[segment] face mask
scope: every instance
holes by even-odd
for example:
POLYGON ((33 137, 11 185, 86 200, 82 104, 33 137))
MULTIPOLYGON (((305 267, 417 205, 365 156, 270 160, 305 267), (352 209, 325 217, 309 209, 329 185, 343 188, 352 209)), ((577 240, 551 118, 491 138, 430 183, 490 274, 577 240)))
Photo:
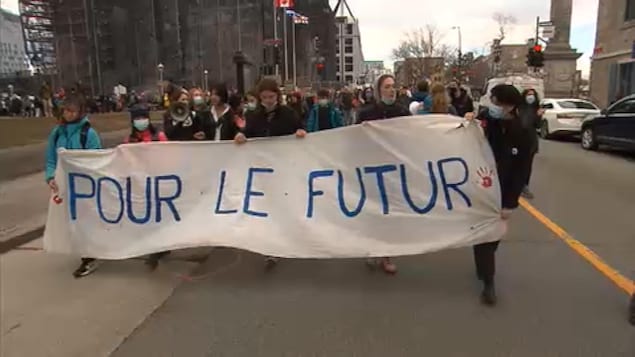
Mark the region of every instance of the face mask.
POLYGON ((504 115, 504 112, 502 107, 494 105, 492 105, 488 107, 488 113, 491 118, 496 119, 503 119, 504 115))
POLYGON ((534 104, 536 101, 536 97, 533 95, 528 95, 526 98, 526 102, 529 104, 534 104))
POLYGON ((195 96, 194 98, 193 96, 193 101, 194 105, 201 105, 205 103, 205 101, 203 97, 201 96, 195 96))
POLYGON ((257 107, 257 103, 253 102, 248 102, 245 106, 245 110, 248 111, 252 111, 256 109, 257 107))
POLYGON ((329 103, 330 102, 326 99, 320 99, 319 101, 318 99, 318 104, 323 107, 328 105, 329 103))
POLYGON ((149 119, 145 118, 143 119, 136 119, 133 121, 133 125, 135 129, 139 131, 143 131, 147 129, 149 127, 150 121, 149 119))
POLYGON ((384 103, 386 105, 393 105, 395 102, 395 98, 382 98, 382 103, 384 103))

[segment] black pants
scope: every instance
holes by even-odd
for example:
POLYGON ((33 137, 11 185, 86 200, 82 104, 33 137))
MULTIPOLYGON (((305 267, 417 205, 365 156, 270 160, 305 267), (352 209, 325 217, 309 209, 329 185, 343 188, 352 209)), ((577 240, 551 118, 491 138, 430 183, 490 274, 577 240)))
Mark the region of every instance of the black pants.
POLYGON ((93 258, 81 258, 82 265, 83 264, 87 264, 95 261, 97 259, 93 258))
POLYGON ((535 156, 537 152, 533 152, 535 153, 530 154, 528 165, 525 170, 525 180, 526 186, 529 186, 529 184, 532 173, 533 164, 535 156))
POLYGON ((153 253, 149 255, 148 260, 153 260, 157 261, 164 257, 165 256, 170 254, 172 252, 170 251, 163 251, 161 252, 153 253))
POLYGON ((495 253, 499 245, 500 241, 495 241, 476 245, 473 247, 476 269, 478 277, 486 284, 491 284, 494 280, 496 262, 495 261, 495 253))

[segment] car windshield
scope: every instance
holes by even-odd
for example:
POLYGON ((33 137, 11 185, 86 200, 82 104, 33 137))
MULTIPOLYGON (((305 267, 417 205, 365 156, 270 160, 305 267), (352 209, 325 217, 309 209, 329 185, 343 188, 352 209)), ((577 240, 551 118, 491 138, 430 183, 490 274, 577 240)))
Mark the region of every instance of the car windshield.
POLYGON ((562 100, 557 102, 561 108, 568 109, 582 109, 596 110, 600 109, 598 108, 592 103, 584 101, 562 100))

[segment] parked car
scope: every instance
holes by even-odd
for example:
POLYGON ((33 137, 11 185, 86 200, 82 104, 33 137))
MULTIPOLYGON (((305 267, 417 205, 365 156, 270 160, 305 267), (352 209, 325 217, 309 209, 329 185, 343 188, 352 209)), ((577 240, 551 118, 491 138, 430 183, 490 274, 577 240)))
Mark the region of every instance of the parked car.
POLYGON ((602 110, 600 115, 584 122, 582 126, 582 137, 581 144, 584 149, 589 150, 596 150, 601 145, 605 145, 629 150, 635 152, 635 94, 624 98, 609 106, 606 110, 602 110))
POLYGON ((545 99, 541 101, 540 107, 544 110, 540 130, 540 136, 544 139, 549 139, 555 136, 568 136, 580 134, 582 125, 585 120, 598 116, 601 111, 596 105, 589 101, 578 99, 545 99))

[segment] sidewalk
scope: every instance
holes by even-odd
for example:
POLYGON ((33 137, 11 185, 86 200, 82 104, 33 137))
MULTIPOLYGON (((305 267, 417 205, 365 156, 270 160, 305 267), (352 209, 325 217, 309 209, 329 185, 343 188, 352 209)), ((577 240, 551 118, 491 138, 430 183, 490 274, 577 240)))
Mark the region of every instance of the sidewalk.
POLYGON ((0 244, 12 238, 34 230, 41 227, 45 224, 50 196, 50 192, 48 187, 44 181, 44 176, 43 172, 39 172, 19 179, 0 183, 0 244))
MULTIPOLYGON (((46 142, 37 144, 8 148, 4 149, 0 149, 0 182, 10 180, 44 170, 46 142)), ((103 147, 112 147, 121 143, 123 139, 129 132, 127 129, 110 132, 100 134, 103 147)))
POLYGON ((94 274, 80 279, 74 279, 71 274, 78 264, 78 258, 49 254, 41 251, 42 239, 0 256, 0 355, 4 357, 39 356, 60 357, 107 356, 171 295, 173 291, 199 265, 191 260, 193 254, 200 260, 209 254, 209 249, 203 249, 175 252, 153 272, 149 271, 141 259, 104 262, 94 274))

